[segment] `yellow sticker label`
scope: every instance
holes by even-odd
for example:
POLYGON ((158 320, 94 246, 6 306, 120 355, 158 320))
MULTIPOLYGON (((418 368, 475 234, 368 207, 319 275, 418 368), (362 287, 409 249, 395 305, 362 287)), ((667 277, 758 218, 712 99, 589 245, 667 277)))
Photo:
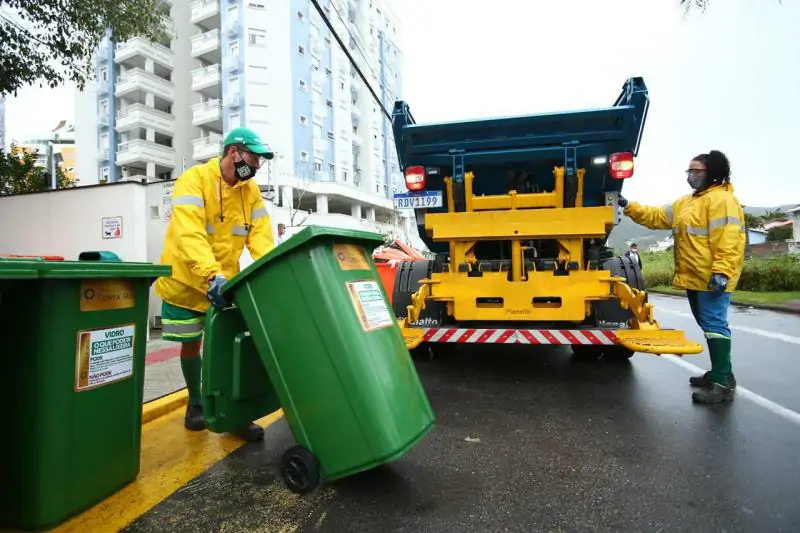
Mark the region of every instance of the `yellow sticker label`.
POLYGON ((334 244, 333 251, 342 270, 370 270, 370 266, 366 258, 362 249, 356 246, 347 244, 334 244))
POLYGON ((80 308, 81 311, 95 311, 125 309, 131 308, 135 306, 135 292, 133 283, 128 280, 84 280, 81 285, 80 308))
POLYGON ((391 327, 396 323, 391 311, 388 308, 378 282, 365 280, 359 281, 345 282, 355 309, 364 330, 368 332, 387 327, 391 327))

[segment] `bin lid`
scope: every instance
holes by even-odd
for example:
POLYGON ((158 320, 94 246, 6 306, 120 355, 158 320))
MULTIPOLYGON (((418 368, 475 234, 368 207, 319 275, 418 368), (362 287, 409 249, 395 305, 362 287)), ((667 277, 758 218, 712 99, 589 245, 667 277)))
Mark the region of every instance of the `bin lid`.
POLYGON ((361 241, 365 244, 379 245, 385 241, 384 237, 379 233, 322 226, 308 226, 283 243, 276 247, 267 254, 247 267, 225 285, 223 292, 227 293, 243 279, 266 263, 273 261, 306 244, 310 241, 321 238, 355 241, 361 241))
POLYGON ((171 275, 172 269, 167 265, 159 265, 150 263, 82 261, 61 261, 53 262, 37 260, 0 258, 0 279, 76 279, 99 278, 154 278, 171 275))

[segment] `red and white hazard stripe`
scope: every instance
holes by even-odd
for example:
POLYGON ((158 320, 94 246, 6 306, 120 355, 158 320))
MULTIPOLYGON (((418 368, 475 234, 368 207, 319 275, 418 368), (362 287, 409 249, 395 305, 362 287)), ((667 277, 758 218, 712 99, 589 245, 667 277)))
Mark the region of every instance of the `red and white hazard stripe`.
POLYGON ((424 341, 431 343, 507 344, 558 345, 611 345, 618 344, 618 340, 613 331, 596 329, 592 330, 536 329, 473 329, 451 328, 422 328, 424 332, 424 341))

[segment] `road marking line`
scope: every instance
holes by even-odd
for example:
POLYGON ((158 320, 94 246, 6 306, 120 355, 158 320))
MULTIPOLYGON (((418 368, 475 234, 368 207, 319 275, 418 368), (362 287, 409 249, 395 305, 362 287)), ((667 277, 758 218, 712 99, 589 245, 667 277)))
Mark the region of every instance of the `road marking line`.
MULTIPOLYGON (((789 343, 800 345, 800 337, 797 337, 752 327, 736 325, 730 324, 730 329, 744 332, 789 343)), ((662 312, 675 315, 694 320, 693 314, 675 310, 660 308, 658 308, 658 312, 662 312)))
MULTIPOLYGON (((746 398, 777 415, 800 426, 800 413, 780 405, 760 395, 738 385, 736 391, 736 395, 746 398)), ((663 355, 662 357, 671 362, 699 374, 702 374, 706 371, 678 357, 671 355, 663 355)))

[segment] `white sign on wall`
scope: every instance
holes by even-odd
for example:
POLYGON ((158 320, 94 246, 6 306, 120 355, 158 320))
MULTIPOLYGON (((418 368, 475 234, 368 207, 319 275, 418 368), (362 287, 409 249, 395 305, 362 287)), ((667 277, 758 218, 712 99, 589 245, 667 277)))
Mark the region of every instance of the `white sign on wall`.
POLYGON ((102 220, 102 239, 117 239, 122 238, 122 217, 104 217, 102 220))
POLYGON ((163 217, 166 222, 170 221, 172 213, 172 204, 171 199, 174 188, 174 183, 165 184, 162 202, 163 206, 162 210, 163 214, 163 217))

